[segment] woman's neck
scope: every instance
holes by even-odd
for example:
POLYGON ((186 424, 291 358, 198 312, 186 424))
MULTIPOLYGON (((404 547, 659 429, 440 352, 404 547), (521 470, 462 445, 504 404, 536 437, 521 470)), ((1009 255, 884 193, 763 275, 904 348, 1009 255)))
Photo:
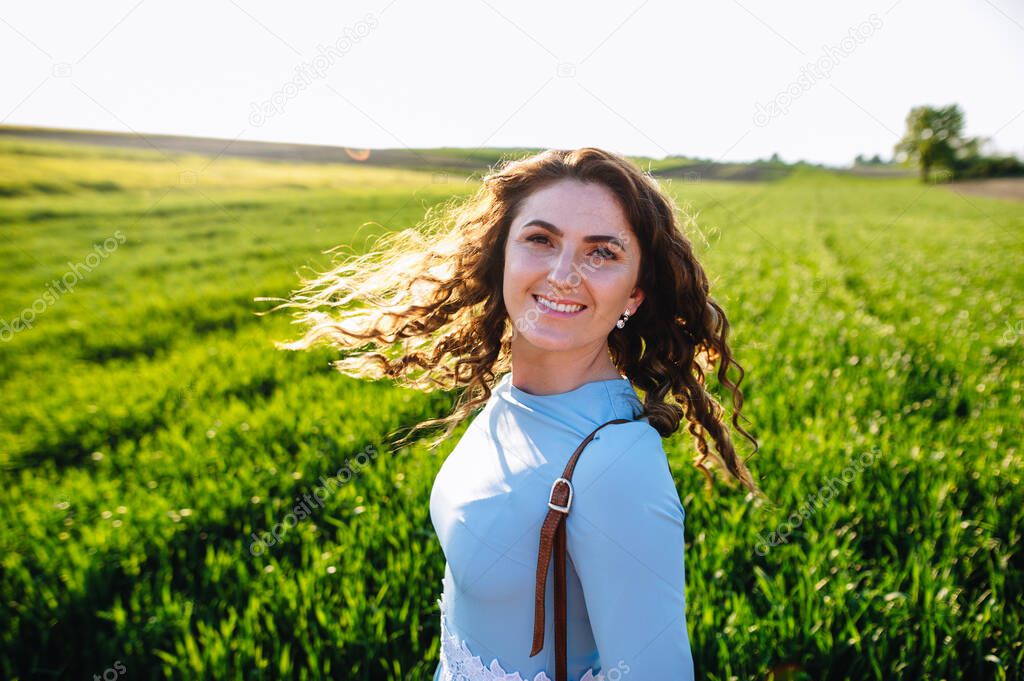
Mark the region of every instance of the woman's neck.
POLYGON ((612 361, 606 344, 600 351, 547 351, 536 348, 517 348, 514 341, 511 356, 512 372, 511 383, 517 388, 531 394, 538 395, 558 394, 570 391, 590 382, 617 379, 622 377, 612 361))

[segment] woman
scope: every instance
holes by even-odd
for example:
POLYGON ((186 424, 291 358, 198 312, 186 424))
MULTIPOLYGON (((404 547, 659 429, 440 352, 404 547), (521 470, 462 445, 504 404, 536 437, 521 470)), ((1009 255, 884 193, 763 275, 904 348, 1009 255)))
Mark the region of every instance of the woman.
POLYGON ((693 665, 685 614, 684 513, 662 444, 685 417, 699 454, 694 464, 712 484, 704 462, 710 458, 753 493, 761 493, 732 444, 721 407, 705 388, 705 369, 719 363, 717 379, 733 393, 733 425, 757 447, 757 441, 739 425, 743 373, 726 342, 729 325, 722 308, 710 297, 708 279, 677 223, 675 205, 654 180, 624 157, 592 147, 569 151, 551 150, 504 164, 485 177, 475 196, 427 219, 422 228, 385 236, 385 249, 349 260, 308 284, 296 300, 311 328, 302 340, 281 347, 300 349, 323 337, 352 352, 335 365, 348 375, 393 378, 420 389, 466 387, 450 416, 417 424, 409 434, 431 425, 448 424, 440 442, 478 406, 482 407, 438 472, 430 496, 430 516, 447 561, 439 600, 442 637, 435 681, 548 680, 557 676, 554 607, 550 562, 545 579, 538 548, 555 481, 582 440, 598 429, 577 459, 566 516, 566 666, 569 679, 693 679, 693 665), (354 302, 360 306, 331 316, 315 311, 323 303, 342 310, 354 302), (731 363, 741 372, 735 384, 725 375, 731 363))

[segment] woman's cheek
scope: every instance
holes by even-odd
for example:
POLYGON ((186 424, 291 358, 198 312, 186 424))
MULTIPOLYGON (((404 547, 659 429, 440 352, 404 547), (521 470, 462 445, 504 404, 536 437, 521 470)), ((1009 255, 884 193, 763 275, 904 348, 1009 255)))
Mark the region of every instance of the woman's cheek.
POLYGON ((527 253, 518 253, 512 255, 506 274, 511 276, 518 283, 527 286, 531 284, 533 279, 544 275, 545 271, 545 264, 543 259, 527 253))

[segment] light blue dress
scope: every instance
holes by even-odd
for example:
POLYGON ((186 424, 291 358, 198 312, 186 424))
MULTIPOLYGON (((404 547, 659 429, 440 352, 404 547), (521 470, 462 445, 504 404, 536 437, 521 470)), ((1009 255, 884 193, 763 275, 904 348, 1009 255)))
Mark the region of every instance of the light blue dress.
MULTIPOLYGON (((547 512, 550 489, 580 442, 597 426, 615 418, 635 419, 643 407, 627 378, 593 381, 565 393, 535 396, 511 385, 511 373, 505 374, 438 472, 430 494, 430 516, 446 559, 440 604, 442 629, 441 656, 433 681, 547 681, 555 677, 554 602, 554 557, 547 569, 544 648, 531 658, 535 591, 540 529, 547 512)), ((658 432, 645 419, 602 427, 580 455, 573 473, 574 495, 566 522, 567 666, 568 680, 692 681, 694 674, 685 610, 684 513, 658 432)))

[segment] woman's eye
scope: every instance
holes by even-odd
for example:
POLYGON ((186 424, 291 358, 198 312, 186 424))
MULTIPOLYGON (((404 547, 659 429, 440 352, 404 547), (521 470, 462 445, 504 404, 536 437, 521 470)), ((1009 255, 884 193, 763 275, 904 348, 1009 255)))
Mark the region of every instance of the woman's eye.
MULTIPOLYGON (((598 253, 600 258, 611 260, 617 259, 617 255, 611 250, 602 246, 601 248, 595 249, 594 253, 598 253)), ((526 238, 526 241, 534 243, 551 243, 547 236, 538 234, 526 238)))

